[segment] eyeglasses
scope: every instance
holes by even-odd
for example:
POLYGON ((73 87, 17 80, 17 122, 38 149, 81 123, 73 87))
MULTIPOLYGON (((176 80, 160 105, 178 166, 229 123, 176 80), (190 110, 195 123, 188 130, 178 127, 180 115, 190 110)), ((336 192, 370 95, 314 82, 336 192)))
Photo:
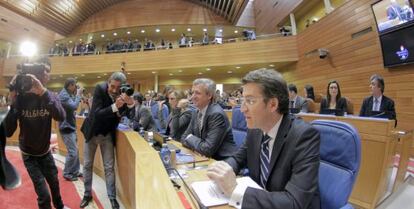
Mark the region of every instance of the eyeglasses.
POLYGON ((260 99, 264 97, 243 97, 241 98, 240 99, 241 105, 244 105, 251 106, 253 105, 260 99))

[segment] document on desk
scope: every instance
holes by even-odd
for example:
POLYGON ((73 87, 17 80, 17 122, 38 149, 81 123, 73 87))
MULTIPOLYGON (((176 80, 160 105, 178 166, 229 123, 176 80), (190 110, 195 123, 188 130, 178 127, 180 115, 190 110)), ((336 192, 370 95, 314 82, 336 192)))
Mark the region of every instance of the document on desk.
MULTIPOLYGON (((219 188, 213 181, 201 181, 199 182, 195 182, 190 185, 200 200, 202 204, 208 207, 227 204, 229 203, 229 200, 219 188)), ((262 189, 257 183, 250 178, 251 177, 245 176, 247 177, 241 177, 236 180, 238 184, 244 184, 250 187, 261 189, 262 189)))

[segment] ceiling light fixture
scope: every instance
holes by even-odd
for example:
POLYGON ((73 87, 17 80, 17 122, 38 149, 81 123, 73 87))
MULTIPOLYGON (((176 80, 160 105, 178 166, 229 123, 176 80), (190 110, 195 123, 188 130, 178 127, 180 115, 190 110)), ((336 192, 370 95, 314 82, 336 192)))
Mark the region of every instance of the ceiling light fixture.
POLYGON ((112 34, 115 36, 117 36, 117 33, 115 32, 112 34))
POLYGON ((141 33, 145 33, 145 30, 141 30, 141 33))
POLYGON ((172 28, 171 31, 174 32, 175 32, 175 28, 172 28))
POLYGON ((127 34, 131 34, 131 32, 129 31, 127 31, 127 34))
POLYGON ((158 33, 160 32, 160 29, 157 28, 155 31, 158 33))
POLYGON ((187 31, 190 32, 191 30, 191 28, 187 28, 187 31))
POLYGON ((106 36, 103 34, 101 34, 101 38, 104 38, 106 36))

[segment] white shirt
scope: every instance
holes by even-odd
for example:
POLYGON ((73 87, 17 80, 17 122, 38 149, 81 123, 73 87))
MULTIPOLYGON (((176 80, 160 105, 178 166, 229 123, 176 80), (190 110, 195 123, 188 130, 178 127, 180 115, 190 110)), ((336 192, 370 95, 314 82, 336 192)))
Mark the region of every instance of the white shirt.
MULTIPOLYGON (((248 186, 249 185, 238 184, 237 185, 232 194, 230 198, 229 205, 230 205, 236 208, 240 208, 243 206, 242 205, 244 194, 248 186)), ((267 134, 271 138, 269 142, 269 159, 271 159, 272 152, 274 144, 280 125, 283 118, 283 114, 282 116, 279 120, 267 134)), ((264 135, 267 133, 263 133, 264 135)))

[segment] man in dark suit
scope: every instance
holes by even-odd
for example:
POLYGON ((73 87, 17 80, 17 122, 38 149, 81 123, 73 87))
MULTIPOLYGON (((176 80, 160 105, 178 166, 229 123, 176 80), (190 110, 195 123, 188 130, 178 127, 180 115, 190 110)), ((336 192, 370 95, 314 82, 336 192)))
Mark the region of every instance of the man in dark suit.
POLYGON ((292 84, 290 84, 288 85, 289 101, 289 108, 294 108, 298 109, 302 112, 308 113, 308 105, 306 99, 302 97, 297 95, 297 89, 296 85, 292 84))
POLYGON ((126 82, 126 76, 121 72, 115 72, 110 77, 107 82, 100 83, 95 88, 92 105, 91 112, 85 120, 81 129, 85 137, 84 154, 84 182, 85 190, 83 199, 79 207, 83 208, 87 206, 92 199, 92 186, 93 164, 97 146, 100 146, 104 167, 107 192, 113 209, 118 209, 119 205, 116 199, 114 163, 115 158, 114 153, 115 135, 117 127, 121 117, 128 114, 129 110, 135 105, 133 99, 124 93, 121 94, 120 89, 121 85, 126 82))
POLYGON ((370 77, 370 87, 372 94, 371 96, 365 98, 361 107, 360 116, 373 117, 385 117, 391 120, 396 120, 396 114, 393 100, 383 95, 385 87, 385 83, 383 78, 379 75, 375 74, 370 77))
POLYGON ((138 93, 135 93, 133 97, 136 102, 135 103, 135 107, 131 110, 129 115, 129 119, 131 119, 133 123, 133 128, 135 131, 139 131, 141 127, 146 131, 156 131, 156 127, 151 113, 150 107, 144 106, 143 103, 144 98, 143 97, 141 93, 137 92, 138 93))
POLYGON ((273 208, 288 209, 292 208, 315 209, 320 209, 320 201, 318 185, 319 155, 319 145, 320 137, 318 132, 311 126, 300 119, 288 114, 288 107, 289 103, 288 92, 286 83, 278 72, 268 69, 259 69, 248 73, 242 80, 243 86, 243 102, 240 109, 245 115, 248 128, 246 140, 237 152, 231 157, 223 161, 217 161, 210 166, 207 173, 208 177, 213 180, 230 200, 229 204, 238 208, 273 208), (243 183, 237 183, 235 174, 245 167, 249 168, 249 177, 264 189, 257 189, 243 183))
POLYGON ((217 160, 221 160, 232 155, 236 149, 236 145, 233 139, 232 130, 228 119, 222 108, 218 104, 214 102, 215 89, 215 85, 214 81, 204 78, 197 79, 193 82, 192 91, 193 93, 191 99, 197 110, 192 116, 189 126, 181 138, 181 141, 183 145, 208 157, 211 157, 217 160))

